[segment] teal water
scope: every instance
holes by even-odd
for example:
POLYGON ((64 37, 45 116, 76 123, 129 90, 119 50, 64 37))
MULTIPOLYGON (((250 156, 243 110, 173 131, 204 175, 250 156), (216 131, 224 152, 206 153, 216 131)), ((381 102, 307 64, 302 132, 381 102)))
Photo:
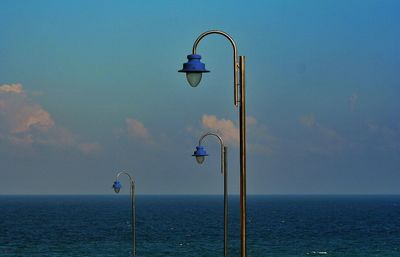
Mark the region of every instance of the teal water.
MULTIPOLYGON (((255 257, 271 256, 275 257, 310 256, 358 256, 362 257, 377 256, 400 256, 400 196, 249 196, 248 201, 248 256, 255 257)), ((0 257, 24 256, 130 256, 130 202, 128 196, 0 196, 0 257)), ((222 196, 138 196, 137 201, 137 256, 151 256, 207 257, 222 256, 223 224, 222 196)), ((230 256, 240 256, 239 242, 239 198, 233 197, 229 199, 230 207, 229 233, 230 256)))

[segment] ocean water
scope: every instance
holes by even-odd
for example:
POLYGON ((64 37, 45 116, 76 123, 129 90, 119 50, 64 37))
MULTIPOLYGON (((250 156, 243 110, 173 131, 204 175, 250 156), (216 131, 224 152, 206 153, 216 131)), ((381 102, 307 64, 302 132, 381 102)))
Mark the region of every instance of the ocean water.
MULTIPOLYGON (((248 196, 248 257, 341 256, 358 256, 362 257, 377 256, 400 256, 400 196, 248 196)), ((108 196, 0 196, 0 257, 24 256, 80 256, 130 256, 131 245, 130 228, 130 203, 128 195, 112 195, 108 196)), ((223 244, 223 221, 222 196, 137 196, 137 256, 190 257, 207 257, 222 256, 223 244)), ((229 234, 229 256, 240 256, 239 241, 239 197, 232 197, 228 200, 230 205, 229 234)))

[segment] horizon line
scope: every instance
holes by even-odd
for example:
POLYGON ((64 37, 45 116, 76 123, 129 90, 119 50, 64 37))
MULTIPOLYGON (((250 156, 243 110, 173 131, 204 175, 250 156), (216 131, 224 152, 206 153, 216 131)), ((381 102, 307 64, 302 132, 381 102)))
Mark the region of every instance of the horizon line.
MULTIPOLYGON (((400 196, 400 193, 302 193, 294 194, 292 193, 288 194, 284 193, 280 194, 275 193, 273 194, 247 194, 247 196, 400 196)), ((115 196, 117 195, 112 193, 108 194, 88 194, 84 193, 80 194, 70 194, 66 193, 58 194, 59 193, 51 194, 34 193, 32 194, 21 194, 18 193, 14 194, 0 194, 0 198, 2 196, 115 196)), ((142 193, 140 194, 134 194, 137 196, 195 196, 193 197, 202 196, 223 196, 223 194, 152 194, 142 193)), ((233 196, 238 197, 241 195, 237 194, 231 194, 228 196, 233 196)), ((118 195, 124 195, 128 196, 128 193, 123 193, 118 195)))

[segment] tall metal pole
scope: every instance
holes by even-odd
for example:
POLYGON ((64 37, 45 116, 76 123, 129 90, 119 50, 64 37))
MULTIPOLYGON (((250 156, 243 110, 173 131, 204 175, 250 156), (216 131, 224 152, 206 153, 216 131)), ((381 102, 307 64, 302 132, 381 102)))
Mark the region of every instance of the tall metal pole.
POLYGON ((227 257, 228 255, 228 183, 227 164, 227 147, 224 146, 223 148, 223 152, 224 158, 223 157, 224 169, 224 216, 224 257, 227 257))
POLYGON ((131 212, 132 218, 131 216, 131 221, 132 227, 131 225, 132 243, 132 256, 135 257, 136 255, 136 235, 135 231, 136 225, 135 202, 135 185, 133 180, 131 180, 131 188, 130 192, 131 202, 131 212))
POLYGON ((239 107, 240 123, 240 199, 241 221, 241 256, 243 257, 247 256, 246 245, 246 212, 247 206, 246 202, 247 198, 246 187, 246 126, 245 103, 245 59, 244 55, 239 57, 240 81, 240 103, 239 107))

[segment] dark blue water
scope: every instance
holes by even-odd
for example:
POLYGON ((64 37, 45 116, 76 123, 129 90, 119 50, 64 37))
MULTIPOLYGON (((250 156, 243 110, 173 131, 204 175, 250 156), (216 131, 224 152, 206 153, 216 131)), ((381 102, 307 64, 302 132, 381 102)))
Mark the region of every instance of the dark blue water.
MULTIPOLYGON (((249 196, 248 201, 248 256, 257 257, 272 256, 276 257, 295 256, 400 256, 400 196, 249 196)), ((130 202, 128 196, 0 196, 0 257, 21 256, 130 256, 131 245, 130 228, 130 202)), ((137 201, 137 256, 213 257, 222 255, 223 226, 222 207, 222 196, 138 196, 137 201)), ((239 241, 239 206, 238 197, 230 199, 230 221, 229 256, 240 256, 239 241)))

